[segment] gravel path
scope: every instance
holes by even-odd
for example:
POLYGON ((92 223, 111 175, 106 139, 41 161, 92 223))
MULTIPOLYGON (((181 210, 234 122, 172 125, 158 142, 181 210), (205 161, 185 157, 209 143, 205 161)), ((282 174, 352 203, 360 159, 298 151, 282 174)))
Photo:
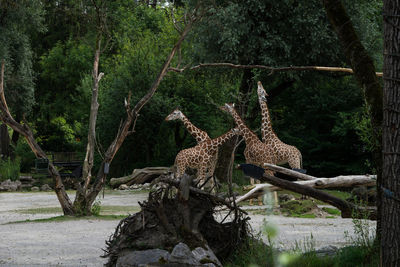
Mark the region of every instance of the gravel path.
MULTIPOLYGON (((103 220, 87 219, 57 222, 29 222, 9 224, 11 222, 29 219, 47 218, 62 215, 61 213, 43 213, 33 214, 20 213, 25 209, 49 207, 59 207, 58 201, 54 193, 39 193, 0 193, 0 266, 101 266, 106 260, 98 257, 103 254, 102 250, 105 246, 105 241, 113 232, 120 220, 103 220)), ((353 224, 351 220, 338 218, 330 219, 304 219, 270 215, 250 215, 251 219, 250 223, 255 233, 260 231, 264 219, 278 228, 278 235, 274 242, 276 247, 289 249, 295 247, 297 242, 301 246, 310 244, 312 232, 312 241, 316 248, 332 245, 339 247, 346 244, 345 231, 353 233, 353 224)), ((138 202, 147 199, 147 193, 117 192, 106 193, 104 198, 99 198, 102 206, 130 206, 139 207, 138 202)), ((375 223, 371 222, 372 231, 374 231, 375 223)))

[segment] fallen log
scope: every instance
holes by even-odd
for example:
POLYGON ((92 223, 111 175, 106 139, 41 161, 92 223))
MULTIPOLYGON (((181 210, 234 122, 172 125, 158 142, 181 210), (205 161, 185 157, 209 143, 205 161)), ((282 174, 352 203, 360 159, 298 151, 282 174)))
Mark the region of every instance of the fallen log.
POLYGON ((310 180, 317 179, 317 177, 316 177, 302 173, 282 167, 273 164, 265 163, 264 164, 264 168, 265 166, 267 170, 268 169, 285 174, 301 180, 310 180))
POLYGON ((128 186, 134 184, 141 184, 150 182, 155 178, 161 175, 166 174, 170 171, 170 167, 145 167, 147 168, 138 169, 134 169, 132 173, 130 175, 117 178, 111 178, 110 180, 110 184, 112 188, 115 188, 122 184, 127 184, 128 186))
MULTIPOLYGON (((377 216, 375 208, 363 207, 358 206, 344 200, 338 198, 320 190, 313 188, 309 186, 284 180, 264 173, 264 169, 254 165, 248 164, 242 164, 238 167, 244 172, 244 174, 260 180, 265 181, 275 186, 298 193, 304 195, 310 196, 314 198, 322 201, 336 207, 341 210, 341 214, 342 218, 365 217, 365 216, 370 219, 376 220, 377 216)), ((260 191, 260 186, 257 190, 260 191)))
MULTIPOLYGON (((348 176, 340 176, 329 178, 317 178, 313 180, 303 181, 296 181, 292 183, 308 186, 315 188, 323 189, 330 188, 364 186, 372 186, 376 185, 376 175, 350 175, 348 176)), ((270 192, 282 190, 280 187, 274 186, 268 183, 264 183, 262 184, 257 184, 248 192, 244 195, 237 198, 236 203, 250 199, 256 198, 266 193, 266 192, 270 192)))

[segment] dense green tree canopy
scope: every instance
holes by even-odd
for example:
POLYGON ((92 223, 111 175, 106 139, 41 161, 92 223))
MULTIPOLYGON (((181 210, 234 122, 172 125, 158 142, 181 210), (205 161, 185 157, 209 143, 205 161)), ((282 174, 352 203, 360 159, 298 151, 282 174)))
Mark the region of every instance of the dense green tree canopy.
MULTIPOLYGON (((0 38, 0 56, 7 61, 7 95, 12 110, 17 113, 27 113, 30 122, 35 129, 38 141, 46 151, 69 151, 84 153, 90 105, 91 74, 96 36, 96 17, 93 13, 93 1, 77 0, 48 1, 44 0, 22 1, 1 1, 0 38)), ((362 92, 357 86, 353 77, 330 73, 300 72, 270 73, 256 69, 247 72, 246 81, 250 87, 248 94, 246 122, 257 133, 260 126, 260 112, 256 97, 256 82, 260 79, 270 96, 269 105, 275 131, 284 142, 297 146, 303 153, 304 167, 314 175, 328 176, 338 174, 371 172, 368 137, 369 125, 362 98, 362 92)), ((275 67, 295 65, 348 66, 320 1, 276 1, 224 0, 209 3, 210 12, 194 27, 172 64, 181 67, 207 62, 229 62, 239 64, 261 64, 275 67)), ((173 4, 163 0, 156 6, 146 6, 142 1, 105 1, 103 8, 106 16, 99 70, 105 74, 100 83, 100 106, 97 127, 99 152, 105 150, 117 133, 119 124, 126 114, 123 102, 131 90, 133 104, 142 97, 151 85, 166 57, 178 36, 169 9, 175 8, 174 15, 180 18, 187 2, 189 8, 194 6, 193 1, 180 1, 173 4)), ((177 152, 196 143, 180 122, 167 122, 163 119, 176 107, 180 108, 195 125, 207 131, 211 137, 216 137, 233 126, 232 120, 217 108, 225 102, 236 102, 241 98, 244 71, 228 68, 203 68, 181 73, 170 72, 165 78, 151 101, 142 109, 134 134, 128 137, 111 165, 111 175, 124 175, 136 167, 163 165, 172 165, 177 152)), ((381 2, 357 0, 344 2, 368 51, 373 56, 378 70, 382 65, 382 35, 380 14, 381 2)), ((240 148, 237 157, 237 161, 243 161, 240 148)))

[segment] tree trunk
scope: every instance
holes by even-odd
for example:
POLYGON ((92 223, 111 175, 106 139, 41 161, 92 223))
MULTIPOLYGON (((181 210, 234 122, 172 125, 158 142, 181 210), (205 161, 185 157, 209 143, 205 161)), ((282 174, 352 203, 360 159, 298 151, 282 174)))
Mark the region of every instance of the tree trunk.
MULTIPOLYGON (((221 146, 219 150, 218 158, 216 168, 214 174, 217 179, 222 182, 226 182, 230 179, 227 176, 228 173, 232 173, 232 166, 231 162, 233 159, 231 158, 232 152, 237 144, 238 139, 237 137, 231 139, 221 146)), ((249 85, 251 82, 253 76, 251 70, 245 68, 243 75, 240 88, 239 89, 239 96, 243 95, 247 95, 249 89, 249 85)), ((238 110, 243 118, 247 110, 248 100, 246 99, 239 99, 240 105, 239 103, 238 110)))
MULTIPOLYGON (((360 86, 364 91, 364 97, 370 110, 373 137, 377 144, 373 152, 373 158, 377 172, 377 188, 380 188, 382 181, 382 158, 381 153, 382 137, 381 137, 383 113, 382 108, 382 96, 383 98, 382 88, 377 79, 375 69, 372 58, 368 54, 357 35, 350 19, 340 0, 323 0, 323 2, 328 18, 338 37, 344 49, 345 55, 348 62, 351 66, 354 72, 355 77, 360 86)), ((381 225, 380 221, 381 201, 381 191, 377 189, 377 204, 378 208, 377 235, 378 241, 380 237, 381 225)))
POLYGON ((96 132, 96 124, 99 105, 98 100, 98 96, 99 82, 103 74, 103 73, 98 74, 99 61, 100 57, 101 33, 99 33, 97 37, 95 54, 94 59, 92 75, 93 78, 92 95, 90 113, 89 121, 88 140, 86 151, 86 155, 84 161, 82 171, 82 177, 85 181, 83 190, 86 190, 90 182, 91 178, 91 171, 93 166, 95 146, 96 132))
POLYGON ((136 104, 132 110, 130 106, 130 94, 127 99, 125 106, 127 113, 127 118, 122 122, 117 134, 105 153, 104 158, 98 171, 96 178, 87 190, 77 190, 77 194, 74 203, 75 210, 84 214, 91 214, 91 207, 100 191, 101 191, 105 183, 109 168, 112 161, 127 136, 134 132, 138 116, 140 111, 143 107, 152 97, 156 91, 160 83, 167 73, 172 60, 175 54, 191 28, 196 19, 194 17, 185 27, 171 51, 151 87, 145 95, 136 104))
POLYGON ((384 77, 383 104, 384 108, 383 113, 383 160, 382 187, 386 191, 381 200, 381 266, 400 266, 400 166, 400 136, 399 132, 400 122, 400 76, 399 72, 400 68, 400 42, 400 2, 384 0, 383 14, 384 18, 384 77))
POLYGON ((10 139, 7 126, 6 124, 1 124, 0 128, 0 132, 1 152, 1 159, 4 159, 9 157, 10 155, 10 150, 9 152, 10 144, 10 139))

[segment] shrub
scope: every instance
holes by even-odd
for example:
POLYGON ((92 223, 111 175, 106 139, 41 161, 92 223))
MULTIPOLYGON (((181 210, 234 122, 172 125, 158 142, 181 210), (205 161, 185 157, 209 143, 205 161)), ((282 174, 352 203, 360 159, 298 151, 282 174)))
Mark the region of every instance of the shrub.
POLYGON ((0 179, 3 181, 9 179, 13 181, 17 180, 19 178, 20 170, 20 160, 21 159, 17 158, 13 161, 8 158, 8 159, 0 161, 0 173, 1 177, 0 179))

